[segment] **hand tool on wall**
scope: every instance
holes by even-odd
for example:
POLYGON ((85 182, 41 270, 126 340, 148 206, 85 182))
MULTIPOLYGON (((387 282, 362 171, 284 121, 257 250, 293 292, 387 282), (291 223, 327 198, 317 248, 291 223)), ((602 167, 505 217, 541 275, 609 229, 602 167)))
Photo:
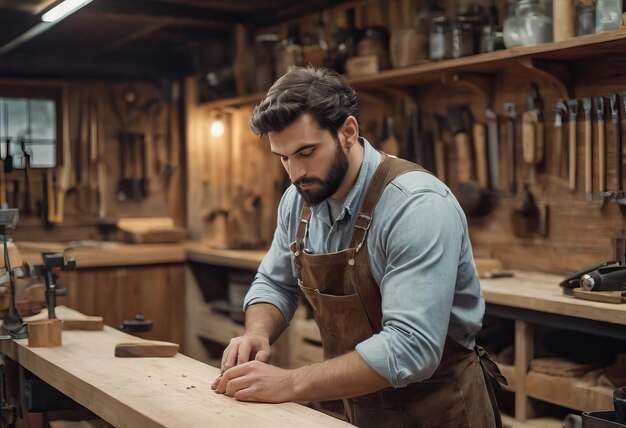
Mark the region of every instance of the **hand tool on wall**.
POLYGON ((607 190, 606 159, 605 108, 603 97, 594 97, 594 103, 596 114, 596 122, 598 157, 598 190, 601 203, 601 208, 605 206, 607 200, 611 197, 612 193, 607 190))
POLYGON ((485 124, 474 122, 472 126, 472 136, 474 144, 474 154, 476 173, 477 181, 483 189, 489 188, 489 174, 487 164, 487 137, 485 124))
POLYGON ((568 100, 569 124, 568 156, 569 162, 569 189, 573 191, 576 190, 577 170, 577 127, 578 105, 578 100, 574 99, 568 100))
POLYGON ((118 131, 118 148, 120 172, 117 191, 117 200, 122 202, 128 199, 130 195, 128 177, 128 169, 129 167, 128 162, 129 160, 127 156, 129 141, 127 132, 123 131, 118 131))
POLYGON ((614 151, 615 161, 613 165, 615 166, 615 180, 612 184, 607 183, 607 187, 612 190, 611 192, 614 198, 619 197, 619 191, 621 187, 621 180, 619 168, 621 164, 621 154, 619 114, 619 98, 616 93, 607 98, 609 122, 606 128, 606 145, 614 147, 614 151))
POLYGON ((99 138, 99 125, 98 106, 96 101, 92 99, 89 102, 89 122, 88 167, 87 173, 88 173, 89 192, 88 199, 88 212, 93 213, 99 205, 100 200, 99 195, 99 187, 97 170, 98 166, 98 148, 100 143, 99 138))
POLYGON ((90 113, 89 102, 85 99, 79 100, 79 112, 78 135, 76 147, 76 164, 75 169, 76 177, 77 207, 80 212, 85 213, 89 209, 88 204, 90 195, 89 180, 89 171, 88 169, 90 161, 89 151, 90 129, 90 113))
POLYGON ((141 170, 142 166, 141 157, 141 151, 139 134, 134 132, 129 133, 130 147, 130 153, 131 187, 131 198, 134 200, 138 200, 142 199, 141 178, 141 170))
POLYGON ((92 111, 91 116, 92 123, 91 128, 92 150, 91 154, 92 178, 92 192, 97 195, 98 217, 102 218, 106 217, 107 185, 105 160, 104 140, 102 136, 102 130, 100 126, 100 111, 97 103, 94 99, 91 106, 92 111))
POLYGON ((506 119, 507 139, 507 153, 508 157, 507 162, 508 171, 507 178, 507 183, 508 191, 512 194, 516 194, 516 158, 515 135, 516 108, 515 103, 505 102, 503 108, 506 119))
POLYGON ((491 109, 487 107, 485 114, 487 125, 487 138, 489 166, 489 172, 491 188, 497 192, 500 188, 500 176, 499 171, 500 163, 499 140, 499 130, 497 114, 491 109))
POLYGON ((585 161, 585 193, 587 202, 591 202, 593 200, 592 177, 593 168, 592 167, 593 162, 592 131, 592 102, 591 98, 586 97, 582 99, 582 101, 584 128, 584 139, 585 161))
MULTIPOLYGON (((62 146, 62 151, 63 161, 61 165, 57 164, 56 170, 58 178, 56 181, 54 201, 47 201, 54 206, 53 212, 54 212, 51 223, 58 224, 63 223, 64 217, 65 193, 69 189, 72 176, 72 152, 69 139, 66 133, 70 131, 66 131, 61 142, 62 146)), ((69 115, 67 103, 67 100, 64 100, 63 108, 64 110, 64 126, 69 129, 69 115)))
POLYGON ((9 117, 8 104, 6 101, 4 104, 4 117, 5 141, 4 139, 5 145, 4 172, 8 173, 12 172, 13 168, 13 158, 11 154, 11 140, 9 124, 9 117))
POLYGON ((626 127, 626 91, 623 91, 617 101, 619 113, 618 112, 619 119, 616 131, 617 136, 616 141, 617 141, 616 150, 616 164, 617 190, 616 201, 624 214, 624 209, 626 206, 626 198, 624 193, 625 191, 623 184, 624 173, 623 170, 624 162, 623 155, 624 157, 623 143, 625 139, 626 127), (621 97, 621 103, 619 100, 621 97))
POLYGON ((538 231, 540 216, 539 208, 537 204, 534 196, 530 189, 528 184, 524 184, 524 199, 520 208, 514 210, 511 214, 511 225, 514 236, 522 238, 528 238, 538 231))
POLYGON ((467 105, 453 105, 447 107, 449 127, 453 135, 456 153, 458 183, 457 190, 459 203, 468 216, 480 217, 488 213, 491 209, 493 204, 488 190, 475 181, 475 174, 474 163, 473 159, 475 152, 472 148, 472 142, 470 133, 473 128, 471 111, 467 105))
POLYGON ((30 160, 31 156, 30 152, 26 148, 26 142, 23 137, 20 141, 20 146, 22 153, 23 158, 24 176, 24 182, 23 203, 22 212, 27 215, 31 214, 31 208, 30 185, 30 160))
POLYGON ((539 90, 537 84, 530 84, 527 109, 522 115, 522 144, 523 160, 529 167, 529 181, 531 186, 535 184, 536 168, 543 162, 544 142, 544 134, 542 104, 539 94, 539 90))
POLYGON ((560 177, 567 177, 568 163, 568 152, 565 146, 565 142, 563 124, 565 120, 567 112, 567 106, 563 100, 558 100, 555 104, 554 139, 554 163, 553 161, 554 172, 560 177))

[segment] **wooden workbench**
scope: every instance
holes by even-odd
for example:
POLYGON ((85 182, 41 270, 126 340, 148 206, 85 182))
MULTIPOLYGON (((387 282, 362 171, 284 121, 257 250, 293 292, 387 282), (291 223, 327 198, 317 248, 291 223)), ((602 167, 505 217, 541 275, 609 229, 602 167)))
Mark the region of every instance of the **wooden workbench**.
MULTIPOLYGON (((499 364, 509 381, 509 390, 515 392, 515 417, 519 422, 535 417, 530 404, 532 398, 579 410, 602 410, 612 407, 612 390, 606 387, 581 384, 574 378, 568 379, 548 377, 529 371, 530 362, 534 357, 534 330, 536 325, 540 325, 579 331, 626 341, 626 304, 612 304, 578 299, 564 294, 558 284, 564 277, 545 273, 515 271, 513 278, 481 279, 481 287, 486 303, 486 313, 496 317, 515 320, 515 363, 511 365, 499 364), (560 394, 552 394, 546 386, 558 382, 560 394)), ((187 247, 187 256, 189 261, 211 265, 216 268, 256 270, 265 252, 231 251, 217 250, 199 242, 187 247)), ((187 278, 188 296, 188 314, 198 313, 188 320, 188 329, 192 340, 194 331, 200 337, 221 340, 216 329, 217 321, 206 321, 216 316, 207 306, 193 286, 193 278, 187 278)), ((221 318, 220 325, 228 325, 228 321, 221 318)))
MULTIPOLYGON (((179 354, 172 358, 114 358, 114 348, 117 343, 142 340, 105 326, 104 331, 63 331, 63 346, 54 348, 28 348, 26 339, 2 342, 2 350, 26 369, 116 427, 237 427, 342 427, 350 425, 332 417, 295 403, 269 404, 239 402, 229 397, 214 393, 210 387, 220 370, 179 354)), ((58 318, 70 318, 81 317, 77 312, 61 306, 57 308, 58 318)))

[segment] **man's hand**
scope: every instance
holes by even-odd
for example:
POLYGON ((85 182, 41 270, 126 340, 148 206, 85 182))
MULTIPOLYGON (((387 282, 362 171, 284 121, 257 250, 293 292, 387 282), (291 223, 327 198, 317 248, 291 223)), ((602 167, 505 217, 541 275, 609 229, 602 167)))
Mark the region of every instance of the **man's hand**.
POLYGON ((292 371, 278 368, 257 360, 244 363, 228 370, 223 373, 214 384, 213 388, 218 393, 225 394, 241 401, 253 401, 269 403, 279 403, 293 400, 293 390, 292 371))
MULTIPOLYGON (((268 338, 261 336, 249 335, 245 335, 231 339, 230 343, 224 351, 221 363, 221 374, 234 367, 252 360, 267 362, 271 355, 271 349, 268 338)), ((223 375, 220 375, 213 384, 211 388, 216 389, 223 375)))

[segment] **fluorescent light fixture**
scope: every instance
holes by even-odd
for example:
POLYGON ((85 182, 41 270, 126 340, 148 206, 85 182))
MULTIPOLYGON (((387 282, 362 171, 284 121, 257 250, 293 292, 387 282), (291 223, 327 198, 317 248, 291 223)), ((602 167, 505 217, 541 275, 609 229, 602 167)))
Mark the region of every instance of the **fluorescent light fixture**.
POLYGON ((42 15, 41 19, 45 22, 56 22, 75 12, 76 11, 92 1, 93 0, 65 0, 48 11, 42 15))
POLYGON ((93 0, 65 0, 42 15, 41 20, 43 21, 38 23, 24 33, 0 47, 0 56, 8 53, 35 37, 51 28, 64 18, 91 2, 93 0))

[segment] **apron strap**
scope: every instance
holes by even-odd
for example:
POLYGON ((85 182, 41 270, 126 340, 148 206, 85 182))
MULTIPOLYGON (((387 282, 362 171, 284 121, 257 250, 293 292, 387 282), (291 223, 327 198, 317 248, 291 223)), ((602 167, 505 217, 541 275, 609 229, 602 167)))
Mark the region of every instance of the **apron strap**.
POLYGON ((381 152, 383 158, 374 175, 367 190, 365 199, 359 209, 353 230, 350 248, 356 248, 357 253, 361 248, 365 241, 372 219, 373 212, 378 201, 387 185, 395 178, 409 171, 418 171, 429 172, 421 166, 409 161, 391 156, 381 152))
POLYGON ((502 428, 502 421, 495 394, 496 390, 500 390, 500 385, 508 385, 506 378, 502 374, 499 368, 484 348, 477 345, 474 349, 478 357, 483 376, 493 410, 494 416, 495 416, 496 428, 502 428))
POLYGON ((304 239, 306 235, 308 227, 309 222, 311 217, 311 210, 310 205, 305 201, 300 214, 300 219, 296 233, 296 245, 297 251, 302 252, 304 248, 304 239))

